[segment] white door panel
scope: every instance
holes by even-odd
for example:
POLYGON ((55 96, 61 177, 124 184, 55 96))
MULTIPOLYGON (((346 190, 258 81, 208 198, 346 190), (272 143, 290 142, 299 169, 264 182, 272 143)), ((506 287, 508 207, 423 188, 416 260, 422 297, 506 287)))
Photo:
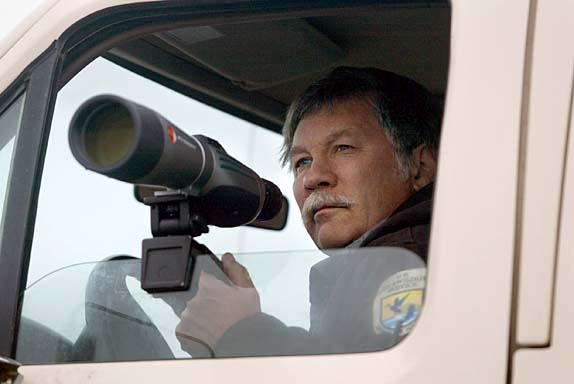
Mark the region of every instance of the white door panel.
POLYGON ((520 266, 516 344, 528 346, 547 344, 550 340, 550 330, 551 310, 556 252, 556 243, 559 219, 560 198, 564 165, 564 157, 573 75, 574 47, 569 37, 574 35, 573 13, 567 9, 567 0, 559 1, 538 1, 534 31, 532 70, 528 106, 528 131, 526 143, 525 177, 520 254, 520 266))
POLYGON ((572 327, 574 323, 574 303, 572 299, 572 292, 574 292, 574 138, 572 134, 574 128, 573 101, 571 105, 568 153, 563 194, 555 284, 552 323, 552 331, 550 335, 550 347, 541 349, 531 348, 522 349, 516 352, 514 358, 513 383, 538 383, 542 382, 561 383, 572 383, 574 379, 574 366, 572 362, 574 339, 574 331, 572 327))

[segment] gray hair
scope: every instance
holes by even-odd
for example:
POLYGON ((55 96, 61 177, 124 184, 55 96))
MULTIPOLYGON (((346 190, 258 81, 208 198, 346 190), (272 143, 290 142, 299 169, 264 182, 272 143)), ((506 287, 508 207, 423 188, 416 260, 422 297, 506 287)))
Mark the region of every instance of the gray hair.
POLYGON ((299 124, 304 117, 326 107, 331 107, 337 102, 353 99, 364 99, 373 105, 373 111, 394 149, 398 166, 403 175, 407 175, 411 164, 412 151, 422 144, 428 145, 436 157, 438 149, 442 116, 442 110, 429 92, 420 84, 408 78, 386 71, 374 68, 337 67, 326 77, 314 83, 295 99, 288 110, 283 128, 284 141, 280 160, 284 166, 288 163, 294 135, 299 124))

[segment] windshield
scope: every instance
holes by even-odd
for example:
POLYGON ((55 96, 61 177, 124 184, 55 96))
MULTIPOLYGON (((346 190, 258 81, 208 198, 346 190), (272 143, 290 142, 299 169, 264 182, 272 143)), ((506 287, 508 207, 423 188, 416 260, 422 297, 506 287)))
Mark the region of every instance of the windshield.
POLYGON ((190 288, 185 291, 150 294, 140 288, 141 260, 128 256, 117 256, 94 263, 75 264, 55 271, 33 282, 25 292, 16 358, 23 363, 45 363, 79 361, 110 361, 185 358, 351 352, 382 350, 396 344, 411 330, 422 306, 425 274, 424 263, 412 252, 397 248, 382 247, 328 252, 329 256, 319 251, 237 254, 234 258, 248 270, 255 288, 237 288, 227 279, 214 256, 196 256, 190 288), (259 297, 260 311, 229 327, 216 344, 197 337, 189 326, 198 317, 209 313, 214 324, 222 321, 226 306, 224 295, 228 288, 259 297), (189 303, 206 292, 211 294, 200 314, 193 312, 189 303), (205 288, 210 281, 215 288, 205 288))

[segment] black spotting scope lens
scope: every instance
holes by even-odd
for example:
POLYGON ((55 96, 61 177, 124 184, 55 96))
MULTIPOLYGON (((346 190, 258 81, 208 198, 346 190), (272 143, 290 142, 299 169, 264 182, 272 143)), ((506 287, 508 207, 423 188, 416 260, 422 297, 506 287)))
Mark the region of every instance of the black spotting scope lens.
POLYGON ((93 111, 86 119, 80 134, 81 146, 85 151, 85 155, 89 161, 100 166, 108 166, 116 163, 126 156, 135 143, 135 134, 134 123, 128 110, 120 104, 114 103, 105 103, 93 111))
POLYGON ((88 169, 115 179, 138 185, 158 186, 181 191, 178 193, 195 199, 201 197, 203 206, 194 208, 198 211, 205 210, 202 214, 207 224, 228 227, 243 225, 256 221, 268 221, 276 217, 282 210, 283 201, 281 191, 272 183, 262 179, 251 169, 227 154, 215 140, 202 135, 188 135, 156 112, 146 107, 114 95, 100 95, 85 101, 78 109, 72 118, 69 129, 69 142, 72 153, 79 163, 88 169))

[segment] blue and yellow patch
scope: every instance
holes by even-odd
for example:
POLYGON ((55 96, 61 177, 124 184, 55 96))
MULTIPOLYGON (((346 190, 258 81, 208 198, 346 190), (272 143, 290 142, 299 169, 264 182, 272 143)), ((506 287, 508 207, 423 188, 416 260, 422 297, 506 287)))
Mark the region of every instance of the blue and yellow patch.
POLYGON ((416 268, 399 272, 393 275, 382 283, 378 290, 373 303, 373 326, 376 334, 380 334, 384 332, 395 334, 402 336, 410 332, 414 325, 422 309, 424 294, 426 268, 416 268))

